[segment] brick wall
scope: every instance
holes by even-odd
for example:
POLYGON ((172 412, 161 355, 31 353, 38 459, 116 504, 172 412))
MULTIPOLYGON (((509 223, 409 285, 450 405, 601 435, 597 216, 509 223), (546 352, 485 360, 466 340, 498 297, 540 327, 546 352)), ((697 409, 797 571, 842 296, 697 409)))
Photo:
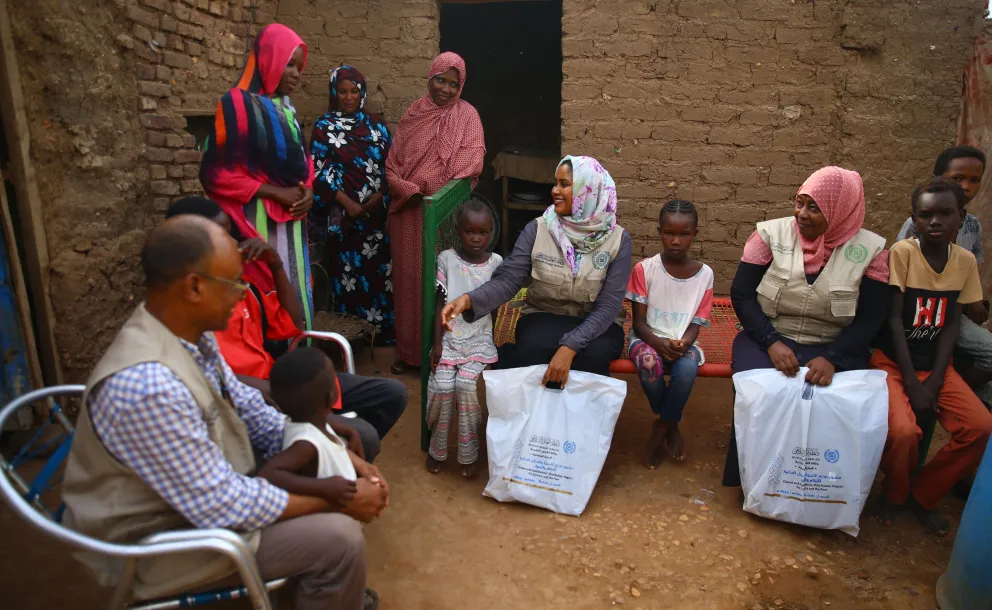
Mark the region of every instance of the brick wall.
POLYGON ((356 66, 366 78, 369 92, 367 102, 369 110, 382 114, 391 127, 395 126, 411 102, 424 95, 426 88, 426 75, 439 47, 438 20, 439 10, 436 0, 279 0, 276 19, 298 32, 308 45, 309 57, 301 90, 294 94, 293 98, 307 132, 316 118, 328 111, 328 71, 344 64, 356 66))
MULTIPOLYGON (((869 9, 841 0, 563 0, 563 152, 598 156, 617 178, 621 221, 634 235, 636 258, 657 250, 653 227, 659 205, 672 196, 692 198, 703 209, 697 255, 715 267, 718 292, 725 293, 742 245, 756 221, 785 214, 792 195, 809 171, 830 162, 861 170, 867 183, 869 226, 891 239, 908 209, 907 197, 913 183, 925 176, 935 154, 953 139, 961 78, 984 6, 984 0, 875 0, 869 9)), ((196 178, 199 158, 186 116, 211 116, 218 98, 239 76, 247 34, 276 19, 298 30, 310 47, 303 87, 293 97, 306 127, 327 108, 327 70, 344 62, 360 67, 370 82, 369 106, 395 125, 410 102, 424 94, 424 76, 439 46, 436 0, 258 0, 219 0, 90 0, 69 15, 62 0, 9 2, 50 246, 52 298, 57 320, 56 335, 69 379, 82 379, 141 295, 137 256, 146 233, 174 197, 201 190, 196 178)))
POLYGON ((659 249, 654 222, 662 202, 675 196, 692 199, 701 207, 701 229, 695 248, 698 256, 715 268, 718 292, 726 294, 743 244, 756 222, 788 214, 790 199, 809 172, 825 164, 838 164, 860 171, 865 179, 868 213, 867 226, 891 240, 909 211, 908 195, 915 183, 927 176, 937 153, 954 139, 962 75, 986 4, 983 0, 937 0, 908 3, 894 0, 877 0, 870 5, 836 0, 653 0, 649 1, 565 0, 563 23, 563 151, 599 157, 618 181, 620 221, 634 236, 635 257, 654 254, 659 249))
POLYGON ((194 136, 189 130, 186 116, 212 116, 219 97, 237 80, 244 62, 250 26, 252 35, 274 18, 276 2, 256 2, 252 0, 143 0, 129 3, 126 14, 131 26, 129 33, 129 48, 136 61, 139 120, 145 132, 144 160, 148 163, 150 193, 154 210, 162 212, 175 197, 202 192, 198 177, 200 156, 194 136))

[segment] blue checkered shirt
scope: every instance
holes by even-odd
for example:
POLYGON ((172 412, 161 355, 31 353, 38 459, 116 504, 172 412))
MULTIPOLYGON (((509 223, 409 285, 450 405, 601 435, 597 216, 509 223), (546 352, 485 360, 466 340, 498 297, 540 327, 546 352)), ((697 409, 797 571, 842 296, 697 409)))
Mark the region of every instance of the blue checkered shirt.
MULTIPOLYGON (((202 413, 191 392, 170 369, 159 363, 149 362, 129 367, 107 378, 89 397, 89 414, 96 434, 110 454, 137 474, 194 526, 202 528, 220 527, 241 531, 257 529, 275 522, 288 505, 288 494, 265 480, 237 474, 209 435, 202 413)), ((222 393, 222 383, 246 428, 253 446, 269 457, 281 450, 286 417, 265 403, 258 391, 241 383, 223 359, 213 335, 206 332, 197 346, 180 339, 216 391, 222 393)))

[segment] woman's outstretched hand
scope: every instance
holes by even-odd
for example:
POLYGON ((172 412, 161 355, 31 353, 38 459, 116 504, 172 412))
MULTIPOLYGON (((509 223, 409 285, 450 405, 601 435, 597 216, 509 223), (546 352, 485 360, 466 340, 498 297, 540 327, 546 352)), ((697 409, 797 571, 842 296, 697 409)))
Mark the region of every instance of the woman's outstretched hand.
POLYGON ((545 385, 550 382, 559 383, 563 387, 567 381, 572 362, 577 352, 566 346, 561 345, 552 358, 546 370, 542 384, 545 385))
POLYGON ((441 324, 447 331, 452 331, 451 324, 452 320, 465 311, 472 308, 470 297, 466 294, 459 297, 446 305, 441 312, 441 324))

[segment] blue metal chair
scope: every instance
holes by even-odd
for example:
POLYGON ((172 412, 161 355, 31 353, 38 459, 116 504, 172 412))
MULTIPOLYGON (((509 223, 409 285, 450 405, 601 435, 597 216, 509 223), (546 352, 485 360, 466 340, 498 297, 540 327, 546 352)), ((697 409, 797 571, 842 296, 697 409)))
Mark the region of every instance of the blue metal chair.
POLYGON ((0 411, 0 429, 20 412, 44 401, 48 403, 49 411, 44 423, 29 442, 9 462, 0 454, 0 496, 24 521, 53 538, 81 550, 125 559, 124 568, 109 605, 109 610, 163 610, 199 606, 248 596, 255 610, 273 610, 267 592, 275 591, 287 582, 286 578, 265 582, 261 578, 252 551, 238 535, 226 529, 201 529, 179 530, 157 533, 130 544, 109 543, 74 532, 60 524, 64 505, 49 506, 45 500, 58 491, 64 464, 73 440, 74 428, 58 402, 52 401, 53 397, 80 397, 85 389, 83 385, 63 385, 30 392, 12 401, 0 411), (237 567, 243 586, 149 600, 131 601, 131 592, 138 560, 145 558, 190 551, 210 551, 226 555, 237 567), (19 471, 28 461, 44 460, 42 467, 29 481, 19 471))

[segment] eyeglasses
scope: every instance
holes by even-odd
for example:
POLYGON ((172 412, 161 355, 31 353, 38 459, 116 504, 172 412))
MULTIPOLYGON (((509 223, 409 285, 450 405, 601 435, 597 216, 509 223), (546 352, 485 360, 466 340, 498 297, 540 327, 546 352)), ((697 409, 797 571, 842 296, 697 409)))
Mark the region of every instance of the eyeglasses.
POLYGON ((228 286, 236 290, 243 295, 249 290, 249 284, 244 281, 226 279, 202 273, 198 273, 197 275, 205 279, 214 281, 228 286))

